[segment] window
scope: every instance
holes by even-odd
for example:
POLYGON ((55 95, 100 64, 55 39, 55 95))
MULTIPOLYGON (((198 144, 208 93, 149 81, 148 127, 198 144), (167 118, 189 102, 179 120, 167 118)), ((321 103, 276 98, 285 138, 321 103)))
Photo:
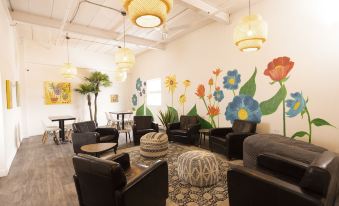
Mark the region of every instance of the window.
POLYGON ((157 78, 155 79, 147 80, 147 90, 146 88, 147 94, 147 105, 154 106, 161 106, 161 78, 157 78))

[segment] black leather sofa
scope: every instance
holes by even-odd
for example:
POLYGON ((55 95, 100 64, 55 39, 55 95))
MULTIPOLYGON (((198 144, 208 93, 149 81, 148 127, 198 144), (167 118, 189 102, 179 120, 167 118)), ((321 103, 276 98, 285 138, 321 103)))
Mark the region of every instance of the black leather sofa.
POLYGON ((153 121, 153 117, 151 116, 134 116, 134 123, 132 128, 133 130, 133 140, 135 145, 139 145, 140 143, 140 138, 144 135, 151 132, 159 132, 159 129, 158 124, 154 123, 153 121))
POLYGON ((168 195, 168 166, 166 161, 158 161, 149 167, 141 165, 131 165, 130 162, 129 155, 125 153, 114 157, 110 160, 104 160, 83 154, 73 157, 73 163, 75 171, 74 180, 80 206, 165 206, 168 195))
POLYGON ((96 125, 94 121, 86 121, 84 122, 75 123, 71 126, 73 127, 73 132, 72 136, 73 146, 74 151, 76 154, 80 153, 84 153, 80 148, 84 145, 98 143, 107 143, 112 142, 117 144, 115 148, 114 147, 115 152, 116 152, 118 145, 119 133, 117 129, 113 128, 104 128, 96 127, 96 125))
POLYGON ((339 198, 338 194, 339 188, 339 160, 337 154, 327 151, 325 151, 316 158, 309 165, 298 161, 275 154, 269 153, 260 154, 257 158, 257 169, 251 169, 237 165, 232 165, 227 175, 227 180, 230 206, 339 206, 339 198))
POLYGON ((248 121, 240 120, 235 120, 231 128, 219 128, 211 129, 210 133, 209 142, 209 146, 211 151, 226 155, 227 159, 243 159, 243 143, 246 138, 251 135, 255 134, 256 130, 257 123, 248 121))
POLYGON ((197 143, 199 139, 199 131, 200 127, 199 120, 197 116, 188 116, 182 115, 180 118, 180 122, 172 123, 168 124, 167 129, 167 133, 170 141, 178 142, 186 144, 192 144, 192 145, 197 143))

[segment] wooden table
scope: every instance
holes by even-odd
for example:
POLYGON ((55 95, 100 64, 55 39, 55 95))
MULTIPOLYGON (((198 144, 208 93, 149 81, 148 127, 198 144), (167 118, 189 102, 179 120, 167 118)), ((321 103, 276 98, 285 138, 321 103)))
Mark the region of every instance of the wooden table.
POLYGON ((50 116, 48 117, 52 122, 57 121, 59 122, 59 129, 60 127, 59 134, 59 138, 61 139, 62 143, 63 143, 67 142, 65 140, 65 131, 64 122, 68 120, 73 120, 77 119, 75 117, 68 115, 64 115, 66 116, 50 116))
POLYGON ((210 129, 199 129, 200 136, 199 141, 200 147, 201 145, 202 138, 204 138, 204 143, 205 141, 206 135, 209 135, 210 131, 210 129))
POLYGON ((114 148, 117 144, 115 143, 94 143, 96 144, 91 144, 85 145, 80 148, 81 150, 87 153, 94 154, 95 154, 96 157, 99 157, 101 153, 105 152, 114 148))
POLYGON ((128 111, 126 112, 111 112, 109 113, 117 115, 117 120, 119 120, 119 117, 121 114, 122 118, 122 124, 121 122, 122 126, 121 129, 124 130, 125 129, 124 126, 124 116, 128 114, 133 114, 133 112, 128 111))

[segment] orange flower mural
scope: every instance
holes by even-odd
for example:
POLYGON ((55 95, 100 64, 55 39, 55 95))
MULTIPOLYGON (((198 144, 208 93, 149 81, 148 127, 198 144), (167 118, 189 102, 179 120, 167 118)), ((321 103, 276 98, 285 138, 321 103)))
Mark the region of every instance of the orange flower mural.
POLYGON ((281 81, 285 79, 293 67, 294 66, 294 62, 290 61, 290 58, 285 56, 283 57, 279 57, 275 59, 268 64, 267 68, 264 72, 264 75, 268 76, 274 81, 281 81))
POLYGON ((213 72, 214 75, 219 76, 222 71, 220 68, 216 68, 213 72))
POLYGON ((210 105, 209 107, 208 105, 208 113, 207 114, 213 117, 219 115, 220 113, 220 108, 217 106, 210 105))
POLYGON ((211 87, 214 83, 214 82, 212 78, 210 78, 208 82, 208 83, 211 87))
POLYGON ((200 86, 199 84, 195 94, 199 97, 202 98, 204 98, 205 94, 205 89, 204 85, 200 84, 200 86))

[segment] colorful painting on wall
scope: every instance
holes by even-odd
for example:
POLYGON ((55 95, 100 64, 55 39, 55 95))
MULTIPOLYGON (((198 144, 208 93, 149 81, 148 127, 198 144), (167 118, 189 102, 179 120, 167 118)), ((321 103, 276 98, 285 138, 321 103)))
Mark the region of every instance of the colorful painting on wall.
POLYGON ((12 93, 12 89, 11 82, 10 80, 6 80, 6 97, 7 105, 7 109, 11 109, 13 108, 12 93))
POLYGON ((115 103, 119 102, 119 97, 116 93, 115 95, 111 95, 111 103, 115 103))
POLYGON ((71 83, 67 82, 56 82, 46 81, 45 83, 44 81, 45 99, 45 104, 49 105, 56 104, 70 104, 71 102, 72 91, 71 88, 71 83))

